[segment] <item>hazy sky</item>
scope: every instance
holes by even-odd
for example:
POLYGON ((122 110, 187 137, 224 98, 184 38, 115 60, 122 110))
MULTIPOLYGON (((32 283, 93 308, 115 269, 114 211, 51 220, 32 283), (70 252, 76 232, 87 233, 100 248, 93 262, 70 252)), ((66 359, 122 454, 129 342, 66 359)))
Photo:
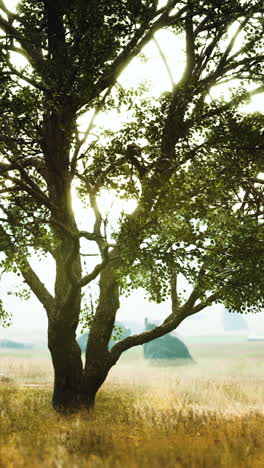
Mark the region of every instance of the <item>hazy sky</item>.
MULTIPOLYGON (((137 87, 142 81, 146 80, 150 82, 151 95, 158 96, 161 92, 171 90, 171 84, 167 72, 156 45, 153 41, 143 51, 149 59, 146 63, 137 57, 123 73, 119 80, 124 87, 137 87)), ((18 298, 8 295, 7 291, 14 291, 19 283, 13 274, 4 274, 0 283, 0 297, 4 300, 7 310, 11 310, 13 314, 13 322, 12 333, 28 329, 45 329, 47 325, 45 311, 34 296, 28 302, 23 302, 18 298)), ((170 303, 156 305, 145 300, 142 291, 137 291, 128 298, 122 299, 120 312, 118 314, 118 320, 138 320, 143 321, 146 316, 158 320, 163 318, 170 313, 170 303)), ((168 31, 156 32, 156 39, 166 56, 176 82, 179 79, 184 68, 184 42, 168 31)), ((208 317, 204 327, 198 329, 196 320, 189 320, 179 328, 179 332, 190 333, 201 330, 205 333, 211 333, 220 328, 220 314, 221 306, 216 306, 214 316, 210 310, 204 313, 208 317)), ((38 273, 47 286, 52 290, 52 280, 54 276, 54 269, 51 261, 44 259, 40 265, 36 263, 38 273)), ((254 97, 248 105, 242 107, 246 112, 263 111, 264 103, 264 95, 254 97)), ((218 87, 211 91, 212 96, 216 98, 228 92, 228 86, 222 88, 218 87)), ((109 124, 109 116, 100 116, 97 121, 99 125, 109 124)), ((101 200, 101 204, 105 206, 111 202, 109 196, 106 192, 101 200)), ((5 2, 11 10, 16 4, 17 0, 9 0, 5 2)), ((0 337, 11 335, 10 331, 0 328, 0 337)), ((112 117, 113 128, 120 123, 112 117)), ((15 61, 23 66, 23 61, 14 56, 15 61)), ((133 209, 133 202, 127 205, 128 210, 133 209)), ((120 211, 121 205, 117 203, 116 212, 120 211)), ((78 205, 78 200, 74 202, 78 205)), ((88 123, 85 120, 84 125, 88 123)))

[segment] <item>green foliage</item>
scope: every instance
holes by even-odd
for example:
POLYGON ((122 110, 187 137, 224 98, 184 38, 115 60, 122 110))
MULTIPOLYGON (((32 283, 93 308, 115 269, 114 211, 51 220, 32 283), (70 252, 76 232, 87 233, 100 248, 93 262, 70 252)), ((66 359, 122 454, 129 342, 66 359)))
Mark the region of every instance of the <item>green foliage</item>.
POLYGON ((8 291, 7 294, 9 295, 13 295, 20 299, 25 301, 30 299, 31 295, 31 290, 27 287, 23 288, 19 288, 18 290, 12 291, 8 291))
MULTIPOLYGON (((63 93, 69 96, 78 92, 80 100, 84 100, 86 96, 93 97, 96 92, 96 84, 105 72, 110 74, 112 64, 124 47, 131 39, 135 33, 137 22, 141 22, 152 13, 151 2, 144 2, 140 0, 136 2, 128 0, 120 2, 119 0, 110 3, 103 0, 93 0, 88 2, 81 0, 59 2, 53 6, 49 16, 48 9, 43 7, 43 1, 23 0, 19 3, 18 12, 25 20, 20 24, 19 30, 32 46, 42 49, 45 55, 52 54, 52 60, 47 61, 45 68, 38 67, 37 73, 45 76, 45 81, 48 86, 56 87, 57 95, 56 102, 63 98, 63 93), (52 33, 48 32, 49 25, 60 30, 60 42, 57 52, 52 33), (57 64, 61 69, 61 74, 57 74, 57 64)), ((51 2, 46 2, 50 9, 51 2)))
MULTIPOLYGON (((263 114, 243 115, 238 107, 248 99, 248 85, 263 83, 263 6, 261 1, 209 1, 168 3, 166 14, 162 9, 157 15, 157 2, 149 0, 91 0, 57 1, 23 0, 19 3, 16 21, 10 16, 8 26, 4 25, 0 54, 0 90, 2 98, 0 105, 0 169, 1 213, 0 248, 5 256, 0 266, 7 271, 24 272, 30 256, 52 254, 58 271, 55 290, 67 293, 76 287, 75 274, 81 278, 78 239, 79 234, 71 204, 71 189, 73 184, 86 208, 94 208, 96 220, 94 233, 89 237, 96 241, 103 263, 114 253, 120 259, 117 270, 121 289, 127 294, 135 288, 143 287, 151 300, 161 303, 171 294, 171 280, 173 271, 194 287, 201 302, 212 293, 229 308, 238 311, 259 310, 263 304, 263 184, 257 181, 263 172, 263 114), (186 66, 181 80, 168 92, 155 99, 149 97, 148 85, 144 83, 138 89, 124 90, 118 81, 119 74, 135 56, 139 55, 153 32, 164 27, 186 39, 186 66), (113 192, 118 200, 136 199, 138 206, 132 214, 121 213, 118 224, 111 228, 111 212, 106 220, 98 213, 93 200, 106 190, 113 192), (87 134, 80 133, 80 123, 86 114, 95 111, 116 113, 123 122, 119 131, 99 127, 93 118, 87 134), (226 98, 210 99, 210 88, 237 79, 234 90, 226 98), (12 65, 12 54, 15 50, 27 60, 25 68, 12 65), (233 50, 237 34, 240 39, 239 49, 233 50)), ((83 303, 80 323, 85 330, 94 320, 95 310, 91 299, 83 303)), ((189 298, 184 290, 178 292, 179 305, 189 298)), ((20 296, 27 298, 27 292, 21 291, 20 296)))
MULTIPOLYGON (((116 238, 121 243, 124 263, 120 271, 120 279, 123 289, 127 293, 135 288, 142 287, 147 291, 151 300, 161 302, 167 298, 170 293, 170 279, 173 268, 191 283, 198 284, 201 298, 209 291, 217 293, 218 299, 230 309, 242 312, 260 310, 263 306, 263 278, 262 274, 264 253, 264 233, 263 224, 259 217, 263 200, 263 185, 252 186, 252 182, 263 169, 263 116, 259 114, 243 115, 230 106, 226 111, 217 113, 216 102, 206 108, 208 114, 214 109, 214 118, 206 118, 206 127, 201 126, 200 117, 184 138, 179 141, 173 174, 162 188, 161 192, 155 193, 156 200, 155 209, 140 227, 140 231, 133 223, 133 232, 128 218, 124 218, 122 235, 116 238)), ((151 177, 150 167, 144 181, 146 185, 151 177)), ((160 109, 159 121, 162 121, 164 115, 160 109)), ((183 297, 179 296, 181 302, 187 298, 182 290, 183 297)), ((148 110, 149 126, 153 124, 148 110)), ((219 110, 223 102, 218 102, 219 110)))
POLYGON ((3 305, 3 303, 1 299, 0 301, 0 326, 1 326, 5 328, 11 326, 12 319, 12 315, 11 313, 6 311, 3 305))
POLYGON ((79 324, 81 325, 81 334, 85 333, 90 327, 94 318, 95 309, 96 303, 93 299, 91 292, 89 294, 89 298, 88 298, 83 295, 82 302, 82 306, 80 314, 79 324))

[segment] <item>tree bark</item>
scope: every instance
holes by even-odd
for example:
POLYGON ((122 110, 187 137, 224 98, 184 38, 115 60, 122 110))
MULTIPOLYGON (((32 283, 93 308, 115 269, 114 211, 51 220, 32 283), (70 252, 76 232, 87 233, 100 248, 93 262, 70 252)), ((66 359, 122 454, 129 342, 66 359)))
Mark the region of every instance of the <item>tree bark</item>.
POLYGON ((52 359, 54 370, 54 386, 52 402, 54 409, 63 412, 69 412, 79 407, 79 395, 83 368, 80 348, 76 340, 76 330, 78 321, 74 320, 65 320, 65 314, 58 310, 54 317, 49 320, 48 335, 48 344, 52 359))
POLYGON ((112 333, 115 321, 116 313, 119 307, 119 288, 113 263, 109 263, 101 273, 99 284, 100 291, 99 302, 96 310, 95 315, 90 331, 86 352, 86 361, 82 381, 80 398, 82 405, 89 408, 93 407, 95 401, 95 397, 98 390, 104 382, 113 363, 108 350, 108 346, 112 333))

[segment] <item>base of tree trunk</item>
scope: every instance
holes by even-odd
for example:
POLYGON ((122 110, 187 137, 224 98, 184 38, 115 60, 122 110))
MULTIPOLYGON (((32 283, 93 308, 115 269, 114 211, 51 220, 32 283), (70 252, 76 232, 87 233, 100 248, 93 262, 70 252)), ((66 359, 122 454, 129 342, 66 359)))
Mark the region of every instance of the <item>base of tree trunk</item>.
POLYGON ((79 406, 80 408, 85 410, 92 411, 94 410, 95 404, 96 394, 92 395, 82 394, 80 394, 79 399, 79 406))
POLYGON ((54 388, 52 400, 52 405, 55 410, 61 413, 71 413, 79 410, 80 406, 79 397, 79 388, 73 388, 64 381, 58 382, 56 378, 55 379, 54 388))
POLYGON ((57 382, 55 378, 55 382, 52 401, 53 409, 60 413, 68 414, 84 410, 92 411, 94 409, 97 390, 95 390, 92 388, 87 389, 85 385, 80 388, 71 388, 66 386, 64 382, 57 382))

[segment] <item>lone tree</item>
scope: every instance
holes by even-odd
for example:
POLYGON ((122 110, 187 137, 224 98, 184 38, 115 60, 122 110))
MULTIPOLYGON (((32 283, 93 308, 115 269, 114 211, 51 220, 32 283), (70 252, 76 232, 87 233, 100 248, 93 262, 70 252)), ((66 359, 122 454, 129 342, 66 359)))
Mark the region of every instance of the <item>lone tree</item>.
POLYGON ((0 178, 1 182, 1 249, 4 255, 2 266, 8 271, 18 272, 45 308, 48 318, 48 344, 55 372, 53 407, 63 411, 94 404, 96 393, 123 352, 172 331, 187 317, 217 301, 236 311, 255 310, 262 306, 264 286, 263 225, 263 115, 243 115, 238 107, 253 94, 263 92, 263 0, 169 0, 160 6, 156 0, 21 0, 15 14, 0 0, 1 56, 0 178), (171 77, 173 89, 156 100, 144 96, 144 91, 124 91, 117 82, 120 74, 163 27, 185 40, 186 65, 180 81, 174 83, 164 53, 160 51, 171 77), (119 302, 120 291, 143 286, 152 300, 159 302, 171 295, 171 312, 163 323, 152 330, 125 338, 108 350, 119 302), (99 279, 98 304, 89 322, 90 330, 84 369, 76 336, 83 294, 87 285, 99 279), (110 234, 111 212, 107 223, 99 209, 98 199, 103 190, 115 193, 115 198, 133 198, 137 203, 135 211, 122 215, 110 234), (98 131, 92 121, 84 134, 80 132, 80 118, 90 111, 97 113, 117 108, 126 115, 120 132, 98 131), (51 256, 56 266, 55 290, 50 293, 30 264, 30 257, 35 254, 51 256), (72 203, 72 188, 78 191, 86 211, 87 223, 93 218, 94 231, 79 229, 72 203), (226 98, 215 100, 209 90, 230 81, 232 89, 226 98), (184 276, 192 287, 188 294, 177 288, 177 278, 184 276), (90 245, 97 247, 101 260, 94 268, 90 252, 90 245), (22 56, 27 64, 22 68, 14 58, 14 53, 22 56), (83 259, 92 261, 87 272, 83 259))

